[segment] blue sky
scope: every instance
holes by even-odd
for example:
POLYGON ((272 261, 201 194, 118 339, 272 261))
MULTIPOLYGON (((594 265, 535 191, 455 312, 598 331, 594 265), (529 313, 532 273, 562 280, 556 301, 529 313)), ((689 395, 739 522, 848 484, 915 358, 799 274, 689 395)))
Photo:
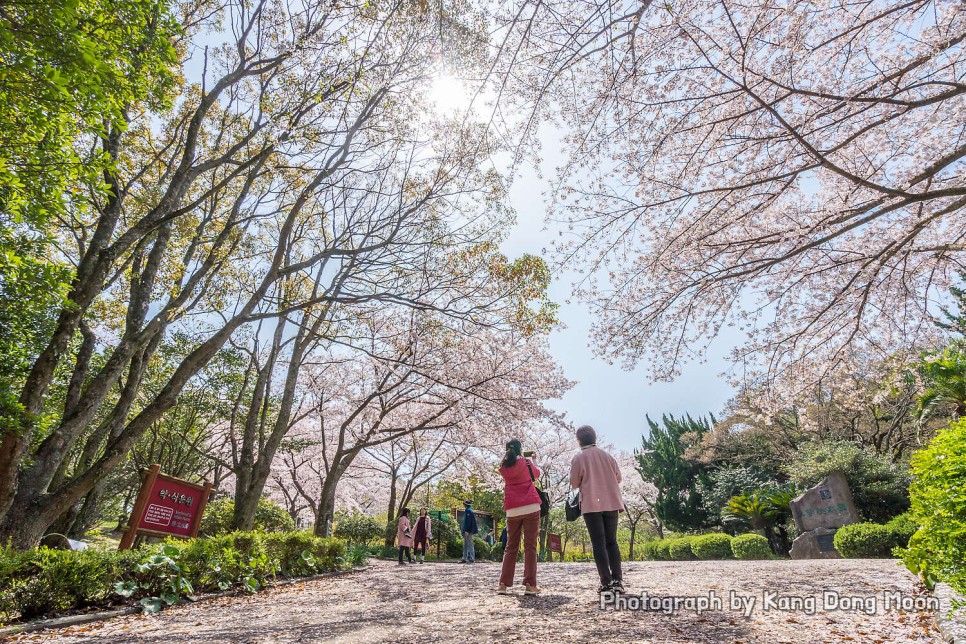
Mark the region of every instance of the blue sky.
MULTIPOLYGON (((592 424, 606 441, 621 449, 630 450, 638 446, 646 427, 645 414, 657 419, 664 413, 676 415, 718 413, 733 394, 733 389, 721 375, 730 366, 727 355, 735 338, 720 338, 712 344, 712 351, 706 362, 687 364, 677 379, 670 383, 650 381, 646 368, 629 371, 594 356, 589 335, 593 317, 587 306, 578 302, 567 303, 573 275, 562 273, 551 287, 551 298, 560 305, 559 317, 566 327, 553 333, 550 340, 552 354, 564 370, 566 377, 578 383, 562 400, 552 402, 551 407, 566 413, 569 420, 576 424, 592 424)), ((527 253, 541 255, 550 234, 545 230, 547 179, 538 177, 533 169, 527 168, 515 182, 510 193, 511 202, 517 213, 518 223, 502 246, 503 252, 512 257, 527 253)), ((556 148, 548 144, 544 148, 543 176, 553 177, 554 168, 561 159, 556 148)))

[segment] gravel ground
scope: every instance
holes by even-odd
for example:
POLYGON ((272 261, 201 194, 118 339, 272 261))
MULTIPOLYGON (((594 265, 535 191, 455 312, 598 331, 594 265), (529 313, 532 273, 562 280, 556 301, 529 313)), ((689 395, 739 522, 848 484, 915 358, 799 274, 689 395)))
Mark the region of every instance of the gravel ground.
POLYGON ((525 597, 519 585, 509 597, 494 594, 499 568, 494 562, 469 565, 431 563, 403 567, 377 560, 367 572, 283 587, 252 596, 230 597, 174 607, 154 616, 137 615, 52 632, 18 635, 11 642, 247 642, 412 642, 416 641, 537 642, 883 642, 939 641, 930 611, 885 610, 885 593, 900 593, 909 600, 921 599, 913 577, 891 560, 754 561, 752 562, 641 562, 625 565, 625 584, 631 596, 643 593, 656 598, 707 596, 713 591, 723 604, 702 613, 684 607, 674 613, 601 610, 597 602, 595 567, 587 563, 541 564, 537 578, 544 591, 539 597, 525 597), (858 599, 862 607, 835 611, 823 604, 827 590, 858 599), (768 592, 779 606, 783 597, 813 598, 815 611, 807 603, 785 611, 763 604, 768 592), (729 593, 756 600, 748 616, 730 606, 729 593), (875 598, 875 607, 868 606, 869 597, 875 598))

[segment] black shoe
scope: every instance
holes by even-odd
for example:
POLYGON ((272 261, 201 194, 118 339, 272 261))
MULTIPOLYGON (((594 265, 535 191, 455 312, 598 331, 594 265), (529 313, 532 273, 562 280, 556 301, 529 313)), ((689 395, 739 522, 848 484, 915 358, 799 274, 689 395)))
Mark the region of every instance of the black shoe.
POLYGON ((609 589, 615 593, 620 593, 622 594, 626 592, 623 585, 622 580, 614 580, 610 585, 609 589))
POLYGON ((612 592, 612 589, 610 585, 606 585, 602 584, 598 587, 597 593, 598 591, 598 594, 603 594, 608 592, 612 592))

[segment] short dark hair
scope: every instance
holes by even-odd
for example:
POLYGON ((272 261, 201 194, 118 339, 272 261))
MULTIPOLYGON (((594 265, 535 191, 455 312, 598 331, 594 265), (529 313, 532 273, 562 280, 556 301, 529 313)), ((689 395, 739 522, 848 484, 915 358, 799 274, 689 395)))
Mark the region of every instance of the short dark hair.
POLYGON ((588 425, 580 426, 576 431, 576 437, 581 446, 595 445, 597 436, 594 428, 588 425))
POLYGON ((400 512, 400 516, 404 517, 408 517, 411 510, 407 507, 403 507, 400 512))
POLYGON ((464 502, 464 506, 468 507, 472 505, 472 501, 470 500, 465 500, 464 502))

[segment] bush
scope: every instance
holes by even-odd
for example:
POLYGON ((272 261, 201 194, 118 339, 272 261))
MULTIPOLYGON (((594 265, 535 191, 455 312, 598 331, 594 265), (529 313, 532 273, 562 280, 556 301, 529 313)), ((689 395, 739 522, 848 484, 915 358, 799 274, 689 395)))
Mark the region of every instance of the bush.
POLYGON ((713 533, 694 537, 691 541, 691 549, 695 557, 702 560, 715 559, 730 559, 734 557, 731 545, 732 539, 728 534, 713 533))
POLYGON ((731 542, 732 552, 736 559, 745 560, 768 559, 772 557, 772 553, 767 538, 757 534, 750 533, 740 535, 733 538, 731 542))
POLYGON ((844 473, 859 512, 869 521, 882 523, 909 509, 909 493, 910 473, 904 466, 894 463, 855 443, 847 441, 823 441, 802 446, 793 462, 788 466, 787 471, 792 483, 799 489, 814 486, 835 471, 844 473))
POLYGON ((341 518, 336 524, 334 532, 335 537, 346 540, 350 544, 367 544, 377 539, 381 539, 385 537, 384 529, 380 522, 374 518, 358 513, 354 513, 341 518))
POLYGON ((656 542, 655 550, 656 560, 668 561, 671 560, 670 549, 670 539, 664 539, 656 542))
POLYGON ((695 558, 694 554, 691 547, 691 538, 687 537, 668 540, 669 559, 674 561, 691 560, 695 558))
POLYGON ((918 530, 918 525, 909 512, 897 516, 884 525, 892 532, 894 541, 897 547, 906 547, 913 534, 918 530))
POLYGON ((659 560, 659 555, 658 551, 662 540, 652 540, 645 542, 642 546, 642 557, 646 560, 659 560))
MULTIPOLYGON (((209 537, 231 532, 234 509, 234 500, 226 497, 220 497, 209 502, 206 506, 200 530, 200 536, 209 537)), ((262 498, 258 504, 255 515, 253 529, 267 532, 286 532, 295 530, 294 521, 285 509, 277 504, 262 498)))
POLYGON ((911 461, 913 480, 910 490, 912 519, 919 527, 908 543, 908 547, 897 552, 908 568, 930 586, 943 580, 962 593, 966 593, 966 483, 966 419, 960 419, 936 435, 926 448, 914 453, 911 461))
POLYGON ((83 552, 40 549, 23 552, 0 550, 0 621, 4 622, 90 607, 101 607, 138 598, 149 612, 177 602, 181 597, 200 592, 236 587, 254 592, 275 576, 303 576, 336 569, 345 562, 345 544, 339 540, 317 538, 306 532, 275 533, 235 532, 212 538, 168 542, 134 551, 119 552, 91 549, 83 552))
POLYGON ((88 550, 83 552, 55 550, 42 548, 25 552, 0 551, 0 623, 18 617, 29 619, 51 612, 108 604, 114 596, 113 584, 145 557, 145 552, 88 550))
POLYGON ((874 523, 857 523, 844 526, 837 530, 834 537, 834 547, 844 558, 882 558, 891 556, 892 549, 896 545, 893 533, 887 526, 874 523))
POLYGON ((475 559, 486 559, 490 557, 491 549, 489 545, 480 537, 474 535, 473 539, 475 559))
POLYGON ((446 542, 445 551, 448 558, 462 558, 463 552, 463 543, 462 539, 453 538, 446 542))

